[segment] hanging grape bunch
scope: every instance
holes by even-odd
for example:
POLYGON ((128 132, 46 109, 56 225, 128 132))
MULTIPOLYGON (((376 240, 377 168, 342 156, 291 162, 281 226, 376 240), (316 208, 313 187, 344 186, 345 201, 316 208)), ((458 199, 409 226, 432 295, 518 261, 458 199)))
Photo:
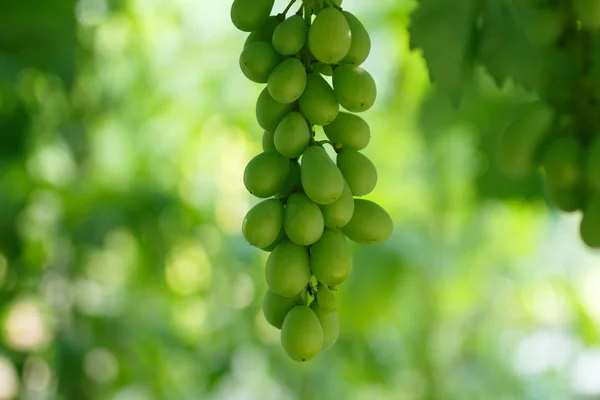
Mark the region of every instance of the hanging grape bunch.
POLYGON ((548 196, 555 207, 564 212, 581 212, 580 235, 583 242, 591 248, 600 248, 600 134, 600 115, 598 111, 598 96, 592 83, 594 70, 590 69, 590 57, 594 50, 589 47, 590 39, 600 28, 600 2, 588 0, 577 0, 572 4, 568 2, 562 5, 563 9, 534 9, 538 14, 532 25, 531 41, 535 44, 542 60, 538 80, 532 85, 541 100, 526 104, 519 110, 519 114, 506 126, 499 147, 499 165, 506 174, 513 177, 524 177, 538 166, 542 171, 548 196))
POLYGON ((332 347, 339 335, 339 327, 335 291, 349 276, 352 266, 351 252, 347 239, 363 244, 378 244, 387 240, 393 231, 392 220, 384 209, 372 201, 354 197, 370 194, 377 184, 377 172, 372 162, 361 152, 370 142, 370 127, 363 118, 355 114, 370 109, 376 100, 376 85, 370 74, 360 66, 369 55, 371 44, 367 31, 355 16, 341 8, 341 0, 305 0, 296 14, 285 17, 295 0, 280 14, 271 16, 274 0, 234 0, 231 11, 232 23, 242 31, 250 32, 240 57, 240 69, 249 80, 266 85, 259 96, 256 106, 256 119, 264 131, 262 146, 264 151, 250 160, 244 172, 244 184, 250 193, 264 200, 252 208, 245 217, 242 228, 243 235, 251 245, 269 252, 265 273, 268 289, 263 300, 263 312, 268 323, 281 330, 282 347, 294 361, 310 361, 322 350, 332 347), (315 126, 322 126, 328 139, 320 142, 315 139, 315 126), (331 145, 337 155, 334 163, 323 145, 331 145), (332 76, 333 89, 323 76, 332 76))

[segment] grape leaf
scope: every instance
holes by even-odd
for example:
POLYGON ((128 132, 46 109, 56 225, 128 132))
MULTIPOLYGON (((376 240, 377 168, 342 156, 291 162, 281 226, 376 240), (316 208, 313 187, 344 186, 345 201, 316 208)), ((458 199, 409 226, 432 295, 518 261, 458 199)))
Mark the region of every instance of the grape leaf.
POLYGON ((421 0, 417 8, 411 16, 412 21, 409 29, 411 36, 410 43, 411 49, 421 48, 429 68, 430 78, 444 91, 449 94, 455 103, 459 100, 461 91, 471 77, 477 14, 477 0, 421 0))

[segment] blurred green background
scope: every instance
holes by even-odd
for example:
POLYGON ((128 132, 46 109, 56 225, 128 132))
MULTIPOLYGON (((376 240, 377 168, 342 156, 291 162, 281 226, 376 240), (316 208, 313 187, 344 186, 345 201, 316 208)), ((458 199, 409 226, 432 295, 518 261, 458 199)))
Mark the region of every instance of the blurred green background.
MULTIPOLYGON (((265 289, 263 267, 267 254, 248 246, 240 235, 241 220, 255 201, 244 189, 241 176, 246 162, 259 151, 262 133, 254 119, 254 103, 262 87, 244 79, 237 62, 245 37, 229 21, 230 0, 26 0, 0 3, 0 399, 113 399, 117 400, 190 399, 347 399, 351 400, 486 399, 600 399, 600 256, 585 249, 578 238, 578 215, 563 216, 550 209, 538 175, 518 181, 505 180, 494 166, 494 148, 507 115, 530 95, 512 85, 500 89, 481 71, 467 89, 460 110, 430 85, 426 65, 418 53, 409 51, 407 29, 413 0, 344 1, 344 6, 360 17, 373 37, 373 52, 365 65, 379 84, 378 104, 364 116, 372 126, 372 142, 365 152, 379 168, 380 181, 371 198, 386 207, 397 225, 391 241, 378 247, 355 246, 353 275, 339 290, 341 337, 336 346, 306 365, 288 360, 280 346, 278 332, 264 321, 260 307, 265 289)), ((283 10, 287 1, 276 0, 276 10, 283 10)))

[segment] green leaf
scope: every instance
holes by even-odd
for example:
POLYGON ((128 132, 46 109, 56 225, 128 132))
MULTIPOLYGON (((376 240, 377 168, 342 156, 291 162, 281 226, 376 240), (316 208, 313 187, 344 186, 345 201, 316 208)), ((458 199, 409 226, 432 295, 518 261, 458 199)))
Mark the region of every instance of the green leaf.
POLYGON ((478 2, 474 0, 421 0, 417 9, 413 13, 410 27, 411 39, 410 43, 411 49, 422 48, 423 55, 427 62, 431 80, 437 83, 441 89, 449 94, 455 102, 459 99, 462 89, 470 79, 472 65, 478 2))

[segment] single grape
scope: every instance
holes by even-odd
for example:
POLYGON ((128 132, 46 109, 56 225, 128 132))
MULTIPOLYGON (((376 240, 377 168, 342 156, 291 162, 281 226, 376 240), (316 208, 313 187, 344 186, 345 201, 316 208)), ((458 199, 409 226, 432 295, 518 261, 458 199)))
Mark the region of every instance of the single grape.
POLYGON ((330 85, 317 73, 312 73, 308 74, 305 90, 298 101, 300 112, 312 123, 318 125, 326 125, 330 123, 337 117, 339 110, 339 105, 334 92, 330 85))
POLYGON ((344 282, 348 277, 352 268, 352 259, 349 245, 344 235, 338 230, 332 230, 326 229, 319 240, 311 246, 310 253, 310 265, 313 274, 318 281, 328 286, 337 286, 344 282))
POLYGON ((289 197, 285 206, 283 221, 285 233, 292 242, 299 245, 307 246, 316 242, 322 235, 324 228, 324 223, 323 216, 319 207, 304 194, 300 193, 295 193, 289 197))
POLYGON ((245 169, 243 178, 245 186, 250 193, 257 197, 262 198, 270 197, 277 193, 283 185, 287 177, 289 170, 289 160, 282 156, 276 150, 269 150, 254 157, 247 165, 245 169))
POLYGON ((325 133, 331 142, 335 144, 340 144, 345 148, 349 148, 359 150, 366 148, 370 141, 371 136, 369 124, 364 119, 357 115, 346 112, 340 111, 335 119, 329 124, 323 127, 325 133))
POLYGON ((320 206, 324 219, 325 227, 332 229, 338 229, 346 225, 350 220, 354 212, 354 200, 353 195, 346 181, 344 181, 344 188, 341 196, 331 204, 320 206))
POLYGON ((307 81, 307 77, 305 67, 299 59, 295 58, 289 58, 277 66, 270 75, 268 79, 268 86, 269 93, 273 99, 283 104, 291 103, 295 101, 301 96, 305 89, 307 81))
POLYGON ((306 43, 307 37, 307 26, 302 16, 295 15, 288 18, 277 27, 273 33, 272 44, 276 51, 285 56, 291 56, 300 52, 306 43))
POLYGON ((262 249, 267 247, 273 243, 278 237, 282 228, 284 211, 283 203, 277 199, 268 199, 256 205, 249 211, 244 219, 242 226, 242 232, 244 237, 249 244, 262 249))
POLYGON ((332 64, 340 62, 348 53, 351 45, 351 31, 348 22, 343 14, 333 7, 329 7, 320 12, 314 20, 310 28, 308 36, 308 44, 312 54, 314 55, 316 59, 324 63, 332 64))
POLYGON ((355 209, 352 218, 348 224, 342 228, 342 232, 350 239, 361 244, 379 244, 384 242, 391 236, 393 229, 393 223, 388 213, 380 206, 372 201, 361 199, 355 199, 355 209))
POLYGON ((368 57, 371 49, 371 42, 369 34, 359 19, 348 11, 343 11, 344 16, 348 22, 351 32, 351 45, 347 55, 343 58, 341 62, 357 65, 361 65, 368 57))
POLYGON ((354 196, 363 196, 372 192, 376 185, 378 177, 376 168, 369 158, 356 150, 350 149, 342 149, 337 156, 337 165, 341 172, 351 191, 354 196))
POLYGON ((305 149, 307 148, 311 137, 311 133, 308 125, 304 117, 299 112, 293 111, 286 116, 277 127, 274 136, 274 141, 275 147, 280 154, 288 158, 297 158, 304 153, 305 149))
POLYGON ((319 320, 323 333, 323 339, 322 350, 326 350, 332 347, 337 341, 339 337, 340 330, 339 325, 338 313, 336 311, 328 312, 322 309, 320 303, 314 302, 310 304, 310 310, 311 308, 319 320))
POLYGON ((234 0, 230 12, 231 20, 236 27, 242 31, 251 32, 259 29, 267 23, 274 4, 274 0, 234 0))
POLYGON ((344 179, 339 169, 321 146, 311 146, 305 152, 301 160, 301 180, 302 186, 307 196, 313 201, 318 204, 325 205, 332 203, 342 195, 344 188, 344 179))
POLYGON ((308 252, 305 247, 294 244, 288 240, 284 240, 272 251, 267 260, 265 271, 266 281, 270 290, 276 294, 285 297, 292 297, 301 291, 307 284, 310 279, 311 275, 308 252))
POLYGON ((362 112, 371 108, 376 100, 377 92, 375 81, 367 71, 360 67, 348 64, 343 64, 334 69, 333 76, 333 85, 336 98, 341 106, 347 110, 353 112, 362 112))
POLYGON ((242 51, 239 61, 241 70, 247 78, 256 83, 267 83, 271 72, 279 65, 282 60, 280 55, 277 54, 270 43, 260 42, 252 43, 242 51))
POLYGON ((256 107, 256 117, 259 124, 262 128, 270 132, 274 132, 283 118, 293 110, 293 104, 282 104, 273 99, 270 95, 266 87, 259 96, 256 107))
POLYGON ((317 316, 308 306, 298 305, 290 310, 284 320, 281 332, 281 338, 282 346, 287 355, 294 361, 303 362, 308 361, 316 357, 320 350, 323 344, 323 330, 320 322, 317 316))

